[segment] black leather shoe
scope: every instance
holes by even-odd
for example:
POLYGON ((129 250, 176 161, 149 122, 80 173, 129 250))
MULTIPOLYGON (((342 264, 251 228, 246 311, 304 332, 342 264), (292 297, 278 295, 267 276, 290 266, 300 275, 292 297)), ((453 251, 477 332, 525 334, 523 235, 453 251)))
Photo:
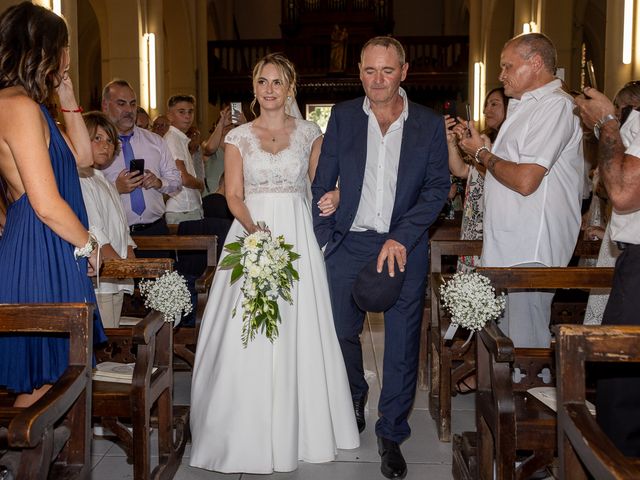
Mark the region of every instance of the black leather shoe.
POLYGON ((377 437, 378 451, 381 457, 381 472, 386 478, 393 479, 404 479, 407 473, 407 467, 406 462, 400 450, 400 448, 397 442, 381 437, 377 437))
POLYGON ((353 400, 354 411, 358 429, 360 434, 364 431, 366 424, 364 410, 367 400, 367 394, 364 397, 358 400, 353 400))

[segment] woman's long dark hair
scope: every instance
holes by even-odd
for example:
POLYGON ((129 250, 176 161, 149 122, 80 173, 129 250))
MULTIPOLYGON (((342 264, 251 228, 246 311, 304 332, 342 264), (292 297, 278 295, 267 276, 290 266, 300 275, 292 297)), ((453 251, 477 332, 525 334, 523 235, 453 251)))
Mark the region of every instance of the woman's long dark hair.
POLYGON ((48 9, 28 2, 23 2, 6 10, 0 17, 0 89, 15 86, 22 86, 33 100, 43 104, 61 81, 59 70, 63 49, 68 46, 68 29, 64 20, 48 9))
MULTIPOLYGON (((501 96, 503 101, 504 115, 502 124, 503 123, 506 118, 506 115, 509 98, 505 94, 504 87, 498 87, 493 89, 488 92, 485 98, 484 105, 485 109, 489 98, 492 94, 498 92, 501 96)), ((501 124, 500 124, 497 129, 487 127, 482 133, 486 135, 490 139, 492 143, 494 143, 499 131, 501 124)))

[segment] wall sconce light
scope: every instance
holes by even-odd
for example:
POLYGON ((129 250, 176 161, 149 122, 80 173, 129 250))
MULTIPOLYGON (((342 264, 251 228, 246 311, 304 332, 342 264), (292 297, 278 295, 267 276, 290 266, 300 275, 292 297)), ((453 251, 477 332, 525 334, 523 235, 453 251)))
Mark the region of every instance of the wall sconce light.
POLYGON ((633 24, 633 20, 634 0, 625 0, 624 6, 623 33, 623 39, 622 60, 623 64, 630 64, 632 55, 632 46, 633 24))
POLYGON ((148 104, 150 109, 157 109, 156 72, 156 50, 155 33, 146 33, 144 36, 146 42, 147 64, 148 90, 148 104))
POLYGON ((474 101, 473 118, 474 122, 478 122, 480 118, 480 113, 482 106, 482 86, 484 82, 484 67, 483 62, 474 62, 474 101))

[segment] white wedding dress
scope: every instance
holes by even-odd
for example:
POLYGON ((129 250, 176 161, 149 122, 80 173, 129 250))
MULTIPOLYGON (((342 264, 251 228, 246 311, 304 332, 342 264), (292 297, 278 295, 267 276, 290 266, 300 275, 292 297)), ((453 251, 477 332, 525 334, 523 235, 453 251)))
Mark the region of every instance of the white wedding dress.
MULTIPOLYGON (((348 449, 359 447, 359 440, 345 367, 334 327, 324 260, 314 234, 307 190, 308 160, 312 143, 321 133, 316 124, 296 118, 296 126, 291 135, 289 146, 275 155, 263 150, 250 122, 233 129, 224 140, 238 147, 243 159, 245 202, 255 222, 264 221, 274 235, 283 235, 301 257, 294 263, 300 278, 292 287, 293 306, 279 300, 282 322, 279 328, 279 336, 272 344, 260 333, 244 349, 241 340, 241 278, 230 286, 230 270, 217 270, 199 334, 193 375, 191 397, 192 466, 228 473, 242 472, 266 474, 296 470, 299 460, 307 462, 326 462, 334 460, 337 448, 348 449), (236 315, 232 317, 233 307, 237 307, 236 315)), ((234 220, 225 243, 230 243, 243 234, 243 227, 234 220)))

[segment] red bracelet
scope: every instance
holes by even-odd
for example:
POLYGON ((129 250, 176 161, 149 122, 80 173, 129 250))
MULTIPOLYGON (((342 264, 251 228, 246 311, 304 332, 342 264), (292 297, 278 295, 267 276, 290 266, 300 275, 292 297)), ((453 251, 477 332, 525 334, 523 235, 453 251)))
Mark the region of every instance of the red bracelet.
POLYGON ((83 111, 82 107, 78 107, 77 109, 70 110, 62 108, 60 108, 60 111, 64 113, 82 113, 83 111))

